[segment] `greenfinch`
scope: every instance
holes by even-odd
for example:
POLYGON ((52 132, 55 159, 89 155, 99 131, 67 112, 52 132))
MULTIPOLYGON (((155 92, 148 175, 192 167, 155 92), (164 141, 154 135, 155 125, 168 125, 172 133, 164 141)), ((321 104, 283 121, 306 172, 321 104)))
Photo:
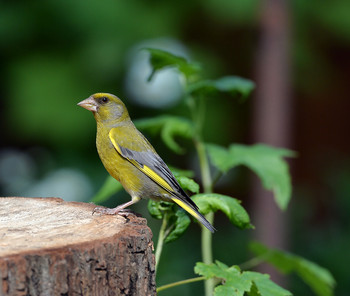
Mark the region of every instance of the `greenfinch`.
POLYGON ((210 231, 214 232, 214 228, 198 210, 197 205, 192 201, 181 187, 170 170, 149 142, 135 126, 130 118, 126 107, 122 101, 116 96, 108 93, 97 93, 78 103, 78 105, 92 112, 97 123, 97 128, 96 145, 99 156, 104 166, 111 176, 120 182, 124 188, 131 195, 131 201, 127 202, 112 209, 97 207, 94 212, 113 215, 144 198, 150 198, 157 201, 163 200, 169 202, 171 201, 176 203, 199 221, 210 231))

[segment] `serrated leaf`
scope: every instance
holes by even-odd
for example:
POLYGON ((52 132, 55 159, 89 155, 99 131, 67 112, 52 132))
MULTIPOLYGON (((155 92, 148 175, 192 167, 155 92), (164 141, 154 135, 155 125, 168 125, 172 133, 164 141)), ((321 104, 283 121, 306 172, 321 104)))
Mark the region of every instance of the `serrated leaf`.
POLYGON ((186 231, 189 226, 191 222, 190 218, 189 217, 185 212, 184 210, 180 209, 176 211, 175 216, 176 217, 175 222, 175 226, 173 230, 168 234, 165 240, 166 244, 167 243, 171 242, 177 239, 186 231))
POLYGON ((254 243, 250 245, 251 250, 257 255, 263 256, 266 261, 273 265, 284 274, 296 273, 305 283, 309 285, 312 290, 319 296, 329 296, 334 295, 335 280, 330 272, 326 269, 320 266, 315 263, 296 255, 283 251, 269 248, 259 243, 254 243))
POLYGON ((239 267, 235 266, 230 267, 218 261, 214 263, 209 265, 200 262, 196 264, 194 272, 207 278, 221 278, 225 284, 215 287, 214 294, 216 296, 232 295, 233 296, 242 296, 251 289, 252 284, 250 280, 245 280, 242 276, 239 267))
POLYGON ((99 204, 109 199, 111 196, 115 194, 119 191, 123 189, 123 186, 115 179, 109 175, 108 176, 100 189, 96 194, 91 200, 91 202, 99 204))
POLYGON ((253 284, 250 291, 247 293, 247 295, 252 296, 261 296, 256 286, 256 285, 253 284))
POLYGON ((210 158, 215 167, 224 173, 238 165, 245 165, 256 173, 261 180, 264 187, 268 190, 272 190, 274 194, 275 200, 278 205, 281 209, 286 209, 291 196, 291 183, 288 165, 283 157, 295 157, 295 152, 286 149, 276 148, 262 144, 258 144, 250 146, 233 144, 227 149, 217 145, 207 144, 207 150, 210 158))
POLYGON ((152 118, 141 119, 134 121, 136 127, 142 130, 145 130, 154 135, 160 135, 164 143, 174 152, 179 154, 184 153, 184 150, 175 140, 176 137, 180 137, 190 139, 193 137, 193 125, 188 119, 180 117, 164 115, 152 118))
POLYGON ((288 296, 292 295, 292 293, 279 286, 272 281, 270 279, 269 275, 256 272, 247 271, 242 273, 242 277, 247 280, 251 280, 253 283, 256 289, 259 293, 259 295, 264 296, 288 296))
POLYGON ((185 58, 175 55, 163 50, 151 48, 145 48, 150 54, 150 62, 153 70, 148 80, 150 81, 153 77, 156 72, 164 68, 169 67, 173 67, 178 69, 187 79, 191 79, 193 77, 197 75, 201 68, 200 68, 199 64, 190 62, 185 59, 185 58))
POLYGON ((231 276, 230 278, 226 280, 225 284, 217 286, 214 290, 214 295, 217 296, 243 296, 245 292, 250 291, 246 289, 249 289, 251 286, 251 282, 247 281, 247 282, 243 281, 241 277, 237 276, 231 276))
POLYGON ((199 193, 199 184, 194 181, 194 180, 184 176, 176 176, 176 178, 180 185, 184 190, 188 190, 194 193, 199 193))
POLYGON ((239 95, 243 99, 247 98, 250 93, 254 89, 255 85, 251 80, 246 79, 236 76, 225 76, 215 80, 203 80, 193 83, 188 86, 187 92, 192 95, 196 96, 200 95, 204 97, 218 94, 222 92, 230 94, 234 96, 239 95))
POLYGON ((224 195, 213 193, 209 193, 207 194, 197 194, 192 196, 193 201, 197 204, 201 211, 204 215, 210 212, 215 212, 220 209, 228 217, 232 224, 233 224, 239 228, 244 229, 254 228, 250 223, 250 219, 248 214, 245 210, 240 204, 240 201, 234 198, 224 195))
POLYGON ((207 278, 219 278, 223 280, 223 284, 216 287, 214 291, 214 296, 232 296, 230 295, 243 296, 247 291, 250 295, 273 296, 288 296, 292 295, 290 292, 277 285, 269 279, 268 275, 255 272, 241 272, 238 266, 234 266, 230 267, 216 260, 215 264, 205 264, 200 262, 196 264, 194 272, 207 278))
POLYGON ((229 268, 227 265, 217 260, 216 259, 215 263, 210 264, 206 264, 201 262, 197 262, 194 269, 195 273, 200 275, 206 277, 206 279, 212 278, 214 277, 226 279, 229 275, 240 275, 240 270, 238 266, 233 266, 229 268))

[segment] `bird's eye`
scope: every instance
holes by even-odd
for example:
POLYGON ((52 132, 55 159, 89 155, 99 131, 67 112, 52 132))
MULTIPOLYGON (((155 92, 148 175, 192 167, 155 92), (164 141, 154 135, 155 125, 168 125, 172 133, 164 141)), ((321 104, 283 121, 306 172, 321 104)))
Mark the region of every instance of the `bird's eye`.
POLYGON ((100 100, 100 104, 105 104, 110 100, 106 97, 101 97, 103 98, 100 98, 99 102, 100 100))

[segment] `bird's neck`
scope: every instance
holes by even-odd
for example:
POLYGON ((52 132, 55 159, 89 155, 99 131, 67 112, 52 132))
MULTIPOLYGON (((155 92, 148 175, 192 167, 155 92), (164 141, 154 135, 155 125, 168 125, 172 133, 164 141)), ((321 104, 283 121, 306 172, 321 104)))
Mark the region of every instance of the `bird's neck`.
POLYGON ((111 130, 109 129, 120 127, 134 125, 130 119, 124 119, 123 121, 117 120, 113 120, 97 121, 97 129, 104 129, 111 130))

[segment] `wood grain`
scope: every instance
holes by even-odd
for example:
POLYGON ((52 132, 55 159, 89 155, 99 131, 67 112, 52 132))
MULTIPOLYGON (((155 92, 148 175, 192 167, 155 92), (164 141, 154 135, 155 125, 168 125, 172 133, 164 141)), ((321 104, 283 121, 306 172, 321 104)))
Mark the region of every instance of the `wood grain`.
POLYGON ((58 198, 33 198, 8 197, 0 199, 0 295, 155 295, 155 277, 152 234, 146 224, 146 220, 131 214, 126 217, 119 216, 97 215, 92 215, 92 211, 95 206, 88 203, 66 202, 58 198))

